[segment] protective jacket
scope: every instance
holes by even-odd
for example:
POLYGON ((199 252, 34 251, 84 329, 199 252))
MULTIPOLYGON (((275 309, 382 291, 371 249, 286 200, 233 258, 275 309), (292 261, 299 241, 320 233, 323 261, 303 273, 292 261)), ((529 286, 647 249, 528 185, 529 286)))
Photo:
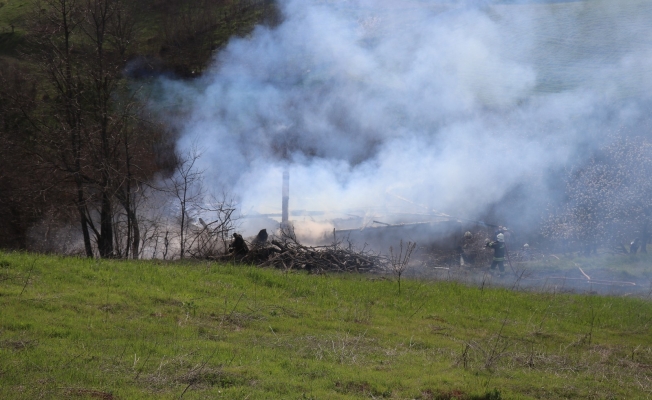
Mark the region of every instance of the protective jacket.
POLYGON ((494 249, 494 254, 493 261, 501 261, 501 262, 505 260, 505 243, 503 242, 493 241, 495 242, 491 242, 486 246, 494 249))
POLYGON ((233 240, 229 246, 230 253, 238 255, 243 255, 247 254, 249 250, 243 237, 237 233, 233 233, 233 240))

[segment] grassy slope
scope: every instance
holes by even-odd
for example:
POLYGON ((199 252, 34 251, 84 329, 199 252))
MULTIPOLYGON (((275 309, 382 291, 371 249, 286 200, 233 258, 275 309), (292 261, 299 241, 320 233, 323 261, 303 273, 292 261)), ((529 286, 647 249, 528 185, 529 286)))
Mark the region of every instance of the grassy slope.
POLYGON ((24 42, 25 17, 32 7, 32 0, 0 0, 0 57, 5 56, 17 56, 17 48, 24 42))
POLYGON ((641 299, 545 293, 533 294, 486 287, 482 290, 453 283, 406 281, 399 296, 395 281, 356 275, 318 276, 216 264, 103 261, 0 252, 0 398, 103 398, 107 399, 292 398, 498 398, 548 398, 652 398, 652 344, 649 328, 652 317, 652 303, 641 299))
POLYGON ((33 3, 33 0, 0 0, 0 31, 5 30, 10 30, 10 24, 14 24, 17 28, 19 26, 23 17, 29 10, 33 3))
MULTIPOLYGON (((0 57, 17 57, 19 47, 25 43, 25 33, 27 29, 27 18, 34 8, 35 0, 0 0, 0 57)), ((163 15, 160 9, 146 1, 139 1, 134 4, 135 20, 135 42, 132 49, 136 54, 153 56, 157 56, 164 40, 160 26, 163 15)), ((233 36, 245 36, 251 32, 256 25, 264 20, 261 9, 256 7, 250 7, 241 12, 234 14, 234 9, 238 8, 239 0, 223 6, 216 14, 223 18, 216 22, 213 47, 218 51, 225 46, 233 36)))

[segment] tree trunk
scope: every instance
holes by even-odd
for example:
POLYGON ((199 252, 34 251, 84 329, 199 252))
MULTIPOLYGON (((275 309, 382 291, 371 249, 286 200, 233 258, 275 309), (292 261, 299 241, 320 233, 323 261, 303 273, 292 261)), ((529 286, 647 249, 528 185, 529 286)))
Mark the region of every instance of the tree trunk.
POLYGON ((85 251, 87 257, 92 259, 93 255, 92 245, 88 228, 88 223, 85 210, 85 203, 84 198, 83 189, 80 182, 77 182, 77 191, 78 193, 77 206, 80 217, 81 226, 83 235, 85 251))
POLYGON ((140 232, 137 215, 132 205, 131 196, 131 190, 127 189, 125 194, 123 190, 118 190, 116 193, 116 197, 126 212, 131 233, 128 241, 127 242, 127 246, 131 252, 133 259, 139 259, 140 243, 141 238, 140 236, 140 232))
POLYGON ((101 258, 109 258, 113 256, 113 227, 111 203, 108 193, 103 190, 102 196, 100 216, 100 236, 98 239, 98 248, 101 258))
POLYGON ((134 217, 136 217, 134 212, 132 223, 133 232, 132 243, 132 258, 134 259, 138 259, 139 257, 140 236, 140 232, 137 219, 134 217))

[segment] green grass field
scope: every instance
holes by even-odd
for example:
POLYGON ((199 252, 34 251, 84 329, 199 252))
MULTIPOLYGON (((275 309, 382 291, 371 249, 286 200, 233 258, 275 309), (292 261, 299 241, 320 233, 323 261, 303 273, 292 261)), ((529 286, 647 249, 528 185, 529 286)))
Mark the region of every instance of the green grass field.
POLYGON ((276 399, 390 398, 449 399, 639 399, 652 397, 652 303, 644 298, 579 295, 550 292, 526 292, 490 287, 472 287, 452 282, 404 280, 399 295, 396 282, 388 277, 353 275, 313 275, 203 262, 108 261, 0 252, 0 399, 98 398, 103 399, 276 399))
POLYGON ((26 16, 33 8, 33 1, 29 0, 0 0, 0 57, 5 56, 16 57, 18 47, 24 44, 24 37, 26 25, 26 16))

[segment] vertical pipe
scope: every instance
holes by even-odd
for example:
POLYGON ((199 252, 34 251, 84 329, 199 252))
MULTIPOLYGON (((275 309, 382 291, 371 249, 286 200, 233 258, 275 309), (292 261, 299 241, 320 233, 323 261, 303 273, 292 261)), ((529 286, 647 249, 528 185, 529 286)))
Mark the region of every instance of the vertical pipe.
POLYGON ((283 172, 282 200, 282 218, 281 227, 284 228, 288 226, 289 218, 289 171, 286 167, 283 172))

